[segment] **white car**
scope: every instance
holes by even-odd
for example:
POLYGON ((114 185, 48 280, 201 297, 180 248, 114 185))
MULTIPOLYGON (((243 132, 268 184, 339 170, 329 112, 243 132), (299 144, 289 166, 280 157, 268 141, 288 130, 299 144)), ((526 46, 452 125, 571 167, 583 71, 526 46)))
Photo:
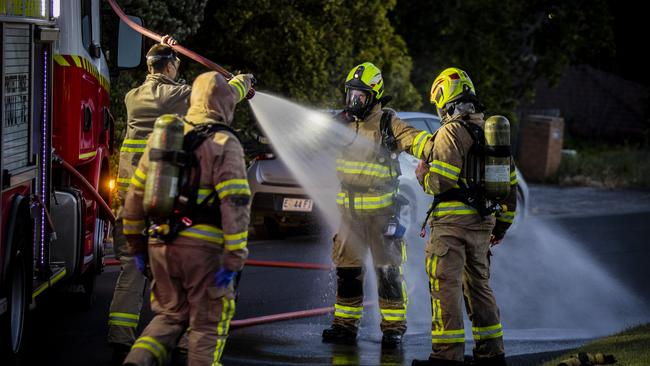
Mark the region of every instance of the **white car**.
MULTIPOLYGON (((316 210, 312 201, 304 190, 292 176, 286 166, 271 150, 267 149, 256 156, 249 166, 247 174, 252 194, 252 200, 251 223, 258 238, 280 238, 286 228, 308 226, 317 223, 316 210)), ((418 163, 418 159, 403 152, 399 157, 402 173, 399 180, 399 189, 401 194, 409 200, 409 205, 403 206, 400 221, 406 223, 417 223, 417 227, 411 226, 408 231, 419 230, 433 197, 424 193, 415 176, 415 169, 418 163)), ((432 133, 440 127, 440 119, 436 116, 431 114, 415 112, 397 112, 398 117, 418 129, 432 133)), ((517 177, 519 183, 517 217, 514 222, 521 221, 522 216, 526 213, 526 205, 528 201, 528 186, 517 169, 517 177)))

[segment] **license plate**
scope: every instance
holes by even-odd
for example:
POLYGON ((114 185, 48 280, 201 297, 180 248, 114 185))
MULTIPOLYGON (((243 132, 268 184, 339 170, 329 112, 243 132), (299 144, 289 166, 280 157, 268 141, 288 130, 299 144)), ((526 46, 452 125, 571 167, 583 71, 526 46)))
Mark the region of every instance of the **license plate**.
POLYGON ((313 201, 310 199, 288 198, 284 198, 282 210, 285 211, 311 212, 313 207, 313 201))

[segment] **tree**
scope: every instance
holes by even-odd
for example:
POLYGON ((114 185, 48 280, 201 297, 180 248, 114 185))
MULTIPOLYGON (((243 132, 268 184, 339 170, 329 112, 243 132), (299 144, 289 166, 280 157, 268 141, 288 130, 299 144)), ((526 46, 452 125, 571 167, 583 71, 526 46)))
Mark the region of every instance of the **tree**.
POLYGON ((393 107, 414 109, 421 105, 421 98, 416 92, 409 79, 412 63, 403 40, 396 34, 387 17, 387 12, 395 6, 395 0, 347 3, 341 0, 278 1, 264 0, 253 2, 241 0, 227 1, 210 1, 206 10, 206 20, 191 43, 193 47, 206 53, 208 57, 233 69, 243 69, 254 73, 258 79, 262 88, 298 101, 322 107, 341 107, 343 81, 352 67, 364 61, 372 62, 382 69, 387 85, 387 93, 395 96, 393 107))
POLYGON ((576 1, 544 0, 521 1, 515 0, 456 0, 438 3, 434 6, 423 2, 400 1, 391 16, 398 32, 405 40, 414 59, 413 80, 419 91, 427 95, 433 79, 446 67, 455 66, 467 71, 472 79, 483 102, 487 105, 489 113, 506 115, 513 119, 516 106, 522 98, 530 97, 534 90, 534 82, 542 77, 555 81, 566 66, 573 62, 601 53, 611 53, 613 49, 613 34, 606 0, 580 0, 576 1))

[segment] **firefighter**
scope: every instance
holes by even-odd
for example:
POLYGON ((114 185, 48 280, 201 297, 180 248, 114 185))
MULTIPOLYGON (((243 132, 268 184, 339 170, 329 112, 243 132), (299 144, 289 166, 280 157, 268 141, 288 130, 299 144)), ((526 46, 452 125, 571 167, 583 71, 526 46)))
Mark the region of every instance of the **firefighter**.
POLYGON ((193 84, 189 110, 186 117, 185 134, 202 126, 223 128, 200 142, 193 153, 198 164, 192 171, 189 186, 178 190, 198 192, 197 200, 207 200, 207 206, 193 212, 175 238, 170 241, 144 237, 145 213, 143 204, 149 164, 153 164, 149 152, 153 142, 149 141, 129 186, 124 209, 124 233, 127 237, 129 252, 137 257, 144 258, 148 255, 153 278, 152 295, 152 308, 156 315, 137 340, 125 360, 125 365, 165 365, 179 338, 190 325, 188 365, 218 365, 224 348, 230 322, 234 315, 235 304, 232 280, 236 272, 242 269, 248 253, 247 246, 250 191, 246 177, 243 149, 235 134, 229 128, 236 104, 244 98, 252 86, 252 75, 238 75, 228 82, 216 71, 199 75, 193 84))
POLYGON ((472 333, 475 343, 473 352, 476 365, 505 365, 503 333, 496 301, 488 282, 490 247, 499 244, 503 238, 515 215, 517 183, 515 170, 509 150, 506 154, 505 179, 506 197, 500 201, 501 211, 495 215, 492 209, 486 209, 486 200, 477 183, 481 178, 476 176, 476 163, 481 157, 475 144, 479 142, 472 131, 483 134, 483 107, 479 102, 472 82, 465 72, 456 68, 449 68, 441 73, 433 83, 430 100, 436 107, 443 124, 433 138, 433 149, 425 151, 430 163, 421 161, 416 170, 416 175, 425 192, 434 195, 434 202, 429 212, 431 231, 430 239, 425 248, 426 266, 432 303, 432 351, 428 360, 414 360, 412 365, 463 365, 465 338, 462 304, 463 296, 469 318, 472 323, 472 333))
POLYGON ((155 119, 165 113, 185 114, 189 104, 190 86, 175 81, 178 73, 179 60, 175 51, 169 46, 177 43, 171 36, 164 36, 161 43, 153 46, 147 53, 148 74, 143 84, 127 93, 125 100, 127 115, 127 132, 120 151, 118 179, 118 189, 120 205, 113 234, 113 241, 116 258, 120 260, 121 268, 110 307, 108 325, 108 341, 113 349, 113 361, 117 364, 121 363, 135 340, 135 332, 138 325, 147 278, 138 269, 133 257, 126 253, 126 240, 122 233, 122 205, 129 183, 144 149, 148 137, 152 131, 155 119))
POLYGON ((393 348, 400 345, 406 329, 406 314, 408 300, 401 267, 406 258, 405 246, 402 240, 405 228, 399 221, 399 214, 398 177, 400 173, 397 157, 402 150, 421 159, 423 150, 431 150, 431 134, 417 130, 395 116, 392 110, 382 108, 388 101, 390 97, 384 95, 384 81, 380 70, 373 63, 366 62, 353 68, 348 74, 345 84, 345 107, 338 117, 359 136, 343 149, 337 161, 337 172, 341 185, 337 203, 342 213, 342 223, 334 239, 332 257, 336 266, 337 288, 334 319, 331 327, 323 331, 322 337, 324 342, 351 344, 355 342, 358 328, 363 310, 363 296, 364 260, 369 250, 377 279, 380 311, 381 315, 382 347, 393 348))

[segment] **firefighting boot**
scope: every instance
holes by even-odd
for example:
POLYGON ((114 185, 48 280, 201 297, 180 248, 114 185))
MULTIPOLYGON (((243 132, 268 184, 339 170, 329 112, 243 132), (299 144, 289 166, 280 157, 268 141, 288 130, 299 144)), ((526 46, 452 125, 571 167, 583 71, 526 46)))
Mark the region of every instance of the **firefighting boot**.
POLYGON ((413 366, 464 366, 464 362, 460 361, 448 360, 434 358, 430 358, 426 360, 413 360, 411 364, 413 366))
POLYGON ((323 330, 322 337, 322 341, 325 343, 348 344, 356 344, 356 332, 340 325, 334 324, 329 328, 323 330))
POLYGON ((382 343, 382 348, 387 349, 393 349, 401 346, 402 342, 402 335, 399 331, 395 330, 387 330, 383 332, 382 340, 381 345, 382 343))

